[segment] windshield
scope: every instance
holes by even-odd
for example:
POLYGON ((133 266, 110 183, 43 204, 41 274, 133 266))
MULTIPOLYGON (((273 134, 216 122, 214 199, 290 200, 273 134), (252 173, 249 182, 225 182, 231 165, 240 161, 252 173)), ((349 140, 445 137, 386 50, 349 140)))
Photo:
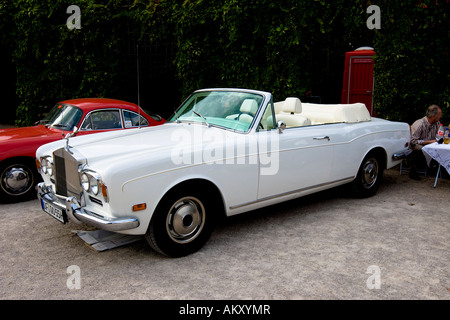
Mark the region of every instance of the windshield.
POLYGON ((204 92, 198 92, 189 97, 186 101, 175 113, 168 121, 176 121, 199 122, 229 129, 242 132, 247 132, 250 128, 252 123, 263 100, 263 96, 258 94, 233 91, 206 91, 204 92))
POLYGON ((67 130, 73 130, 74 126, 78 125, 79 122, 82 116, 82 110, 74 106, 62 104, 56 104, 47 115, 40 123, 51 126, 58 129, 67 130))

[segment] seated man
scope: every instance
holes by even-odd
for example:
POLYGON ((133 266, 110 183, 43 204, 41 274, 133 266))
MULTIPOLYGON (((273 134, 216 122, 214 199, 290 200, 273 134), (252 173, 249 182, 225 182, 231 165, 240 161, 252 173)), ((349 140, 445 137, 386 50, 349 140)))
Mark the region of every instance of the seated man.
POLYGON ((425 163, 423 154, 421 150, 425 145, 430 144, 436 142, 436 135, 439 129, 440 125, 440 120, 442 116, 442 111, 440 107, 434 104, 429 106, 426 113, 426 116, 422 118, 415 121, 411 127, 412 134, 411 137, 411 148, 414 150, 410 157, 410 162, 411 168, 409 174, 410 178, 417 180, 420 179, 417 173, 417 166, 421 163, 425 163))

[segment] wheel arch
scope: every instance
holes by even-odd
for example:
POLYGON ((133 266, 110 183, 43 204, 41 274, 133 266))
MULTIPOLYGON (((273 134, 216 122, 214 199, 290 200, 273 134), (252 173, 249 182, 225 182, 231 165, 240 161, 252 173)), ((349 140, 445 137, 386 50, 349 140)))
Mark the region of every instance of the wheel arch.
POLYGON ((380 165, 382 166, 383 170, 386 169, 387 165, 388 158, 387 152, 384 148, 380 146, 376 146, 367 151, 367 152, 362 158, 360 162, 360 165, 368 155, 373 154, 380 160, 380 165))
POLYGON ((375 195, 381 184, 383 173, 386 167, 387 163, 387 153, 384 148, 380 147, 374 147, 367 152, 364 156, 360 163, 359 167, 353 182, 349 184, 352 194, 358 198, 364 198, 369 197, 375 195), (376 174, 376 180, 373 180, 372 173, 372 168, 368 167, 368 171, 363 172, 366 163, 368 164, 371 157, 375 158, 379 168, 376 174), (366 174, 368 179, 366 181, 366 174))
POLYGON ((145 237, 150 246, 158 252, 171 257, 180 257, 198 251, 208 240, 215 226, 217 219, 224 216, 219 211, 223 212, 223 201, 217 201, 221 199, 221 193, 215 184, 208 180, 202 179, 189 179, 181 182, 175 185, 165 193, 158 203, 150 221, 145 237), (195 207, 199 208, 200 205, 202 209, 190 211, 189 207, 195 207), (185 225, 185 218, 190 218, 185 225), (203 210, 205 206, 210 209, 203 210), (183 201, 189 199, 187 203, 183 201), (181 205, 177 207, 174 206, 179 204, 181 205))
POLYGON ((0 161, 0 165, 2 165, 6 163, 21 162, 25 162, 33 166, 33 168, 36 168, 36 164, 35 159, 34 157, 26 156, 12 156, 14 157, 9 157, 4 159, 0 161))
POLYGON ((225 217, 225 205, 224 198, 222 193, 216 184, 209 180, 202 178, 192 178, 187 180, 182 181, 174 185, 166 191, 159 201, 156 207, 157 208, 164 199, 174 193, 182 190, 187 192, 190 190, 201 190, 209 197, 214 200, 214 204, 219 213, 217 217, 225 217))
POLYGON ((381 161, 381 165, 383 169, 383 172, 386 168, 388 159, 387 158, 387 153, 385 149, 383 147, 379 146, 374 146, 367 150, 359 160, 359 164, 358 164, 353 176, 355 179, 357 175, 360 167, 368 155, 372 154, 376 155, 379 160, 381 161))

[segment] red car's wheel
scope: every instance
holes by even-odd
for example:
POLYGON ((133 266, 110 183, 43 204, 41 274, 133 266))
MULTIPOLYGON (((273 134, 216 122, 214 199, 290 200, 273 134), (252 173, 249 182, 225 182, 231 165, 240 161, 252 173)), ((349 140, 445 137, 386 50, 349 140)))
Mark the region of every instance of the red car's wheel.
POLYGON ((0 200, 7 203, 24 201, 36 197, 36 192, 34 188, 39 178, 39 175, 37 171, 34 167, 34 163, 30 161, 20 160, 7 160, 0 164, 0 200))

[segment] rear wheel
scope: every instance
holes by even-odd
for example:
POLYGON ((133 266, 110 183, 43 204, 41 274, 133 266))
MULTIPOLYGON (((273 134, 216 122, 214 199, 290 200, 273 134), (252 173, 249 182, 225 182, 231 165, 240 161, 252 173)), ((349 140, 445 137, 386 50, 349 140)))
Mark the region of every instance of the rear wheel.
POLYGON ((382 163, 381 158, 377 153, 373 152, 367 155, 364 159, 358 171, 357 177, 355 179, 352 183, 352 189, 354 194, 358 197, 362 198, 369 197, 375 195, 381 184, 383 175, 384 167, 382 163))
POLYGON ((0 201, 6 203, 18 202, 28 200, 36 197, 36 192, 34 188, 40 177, 33 161, 29 161, 22 159, 14 159, 10 160, 7 160, 0 164, 0 201))
POLYGON ((179 257, 187 255, 197 251, 206 243, 212 232, 214 224, 214 214, 213 210, 214 206, 210 198, 198 191, 194 190, 191 191, 175 190, 165 196, 155 211, 154 215, 145 236, 148 243, 157 251, 165 255, 172 257, 179 257))

